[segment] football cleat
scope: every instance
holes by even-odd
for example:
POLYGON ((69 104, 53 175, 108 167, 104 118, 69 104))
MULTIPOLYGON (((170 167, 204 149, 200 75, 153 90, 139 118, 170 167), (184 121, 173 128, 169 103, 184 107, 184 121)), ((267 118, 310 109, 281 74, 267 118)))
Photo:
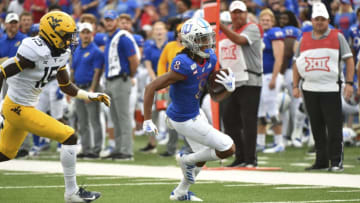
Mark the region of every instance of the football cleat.
POLYGON ((188 183, 193 184, 195 183, 195 171, 196 167, 195 165, 187 164, 184 161, 184 156, 187 156, 181 153, 179 153, 176 155, 176 159, 180 166, 182 170, 184 176, 188 183))
POLYGON ((73 203, 84 202, 88 203, 93 201, 97 199, 101 196, 101 193, 97 192, 93 192, 85 190, 84 188, 80 187, 79 190, 71 195, 64 195, 65 201, 67 203, 73 203))
POLYGON ((285 148, 283 144, 280 144, 276 145, 274 147, 265 149, 263 152, 264 153, 277 153, 285 151, 285 148))
POLYGON ((193 192, 189 191, 188 190, 187 194, 183 195, 176 195, 173 190, 170 196, 170 200, 177 201, 203 201, 203 200, 196 196, 195 195, 193 192))

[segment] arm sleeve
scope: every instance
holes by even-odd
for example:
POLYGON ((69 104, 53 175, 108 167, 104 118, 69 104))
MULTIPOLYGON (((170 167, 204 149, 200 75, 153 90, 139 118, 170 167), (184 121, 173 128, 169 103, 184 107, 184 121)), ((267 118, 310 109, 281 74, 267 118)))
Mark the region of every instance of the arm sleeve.
POLYGON ((40 57, 34 49, 36 48, 34 44, 30 41, 32 39, 28 38, 26 40, 25 38, 19 47, 17 53, 24 57, 25 58, 31 61, 35 62, 39 60, 40 58, 40 57))
POLYGON ((252 24, 245 28, 245 29, 240 35, 246 38, 247 38, 247 40, 250 46, 254 41, 260 40, 261 38, 261 34, 259 29, 257 25, 253 24, 252 24))
POLYGON ((276 27, 272 29, 270 33, 269 31, 269 38, 271 41, 276 40, 282 40, 286 37, 285 36, 283 32, 280 28, 276 27))
POLYGON ((177 57, 179 56, 175 57, 173 61, 172 62, 171 66, 171 70, 174 70, 173 71, 183 75, 187 77, 190 75, 191 75, 192 72, 189 65, 187 64, 185 60, 182 59, 182 57, 177 57))
POLYGON ((343 35, 344 34, 338 33, 338 37, 340 46, 340 53, 341 59, 345 59, 353 56, 352 52, 346 40, 343 35))

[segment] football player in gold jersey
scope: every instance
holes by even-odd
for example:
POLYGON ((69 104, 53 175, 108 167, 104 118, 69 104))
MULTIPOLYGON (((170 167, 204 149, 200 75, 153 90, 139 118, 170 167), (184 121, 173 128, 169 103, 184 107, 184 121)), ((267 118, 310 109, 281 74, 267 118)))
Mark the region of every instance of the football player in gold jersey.
POLYGON ((77 186, 75 166, 76 160, 76 148, 77 138, 74 133, 74 129, 60 122, 35 108, 41 89, 50 81, 56 78, 62 91, 67 94, 82 99, 92 101, 102 102, 110 107, 110 100, 109 96, 103 93, 91 93, 78 88, 70 82, 68 73, 65 66, 68 62, 71 52, 69 48, 76 44, 76 25, 72 17, 65 13, 57 11, 47 13, 40 19, 39 36, 31 37, 24 39, 15 57, 10 58, 1 64, 0 69, 0 89, 4 79, 8 82, 9 88, 1 109, 2 116, 0 119, 3 120, 0 141, 0 162, 12 159, 16 156, 18 150, 26 136, 29 132, 58 141, 63 144, 60 155, 61 162, 63 167, 65 183, 65 192, 64 197, 66 202, 90 202, 99 198, 101 193, 87 191, 83 188, 77 186))

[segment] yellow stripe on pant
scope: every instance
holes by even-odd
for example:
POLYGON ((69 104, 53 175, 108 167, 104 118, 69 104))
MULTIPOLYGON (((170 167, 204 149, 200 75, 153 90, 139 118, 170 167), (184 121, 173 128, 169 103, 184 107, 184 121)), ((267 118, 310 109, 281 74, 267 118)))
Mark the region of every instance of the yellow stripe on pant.
POLYGON ((31 106, 23 106, 12 102, 7 95, 3 104, 2 113, 5 119, 3 129, 1 130, 0 143, 0 151, 6 156, 12 160, 16 155, 18 150, 29 132, 37 135, 43 137, 49 138, 57 141, 61 143, 68 139, 74 133, 74 129, 69 126, 62 123, 48 115, 38 110, 31 106))

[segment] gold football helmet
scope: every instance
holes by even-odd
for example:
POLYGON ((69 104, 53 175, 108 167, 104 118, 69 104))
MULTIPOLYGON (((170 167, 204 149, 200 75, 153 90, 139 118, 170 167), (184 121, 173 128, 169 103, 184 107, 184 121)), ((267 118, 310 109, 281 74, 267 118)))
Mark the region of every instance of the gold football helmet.
POLYGON ((66 13, 59 11, 54 11, 46 14, 40 19, 39 31, 39 35, 45 40, 49 43, 49 45, 55 48, 60 49, 67 49, 71 45, 76 45, 77 41, 76 40, 76 25, 74 20, 71 16, 66 13))

